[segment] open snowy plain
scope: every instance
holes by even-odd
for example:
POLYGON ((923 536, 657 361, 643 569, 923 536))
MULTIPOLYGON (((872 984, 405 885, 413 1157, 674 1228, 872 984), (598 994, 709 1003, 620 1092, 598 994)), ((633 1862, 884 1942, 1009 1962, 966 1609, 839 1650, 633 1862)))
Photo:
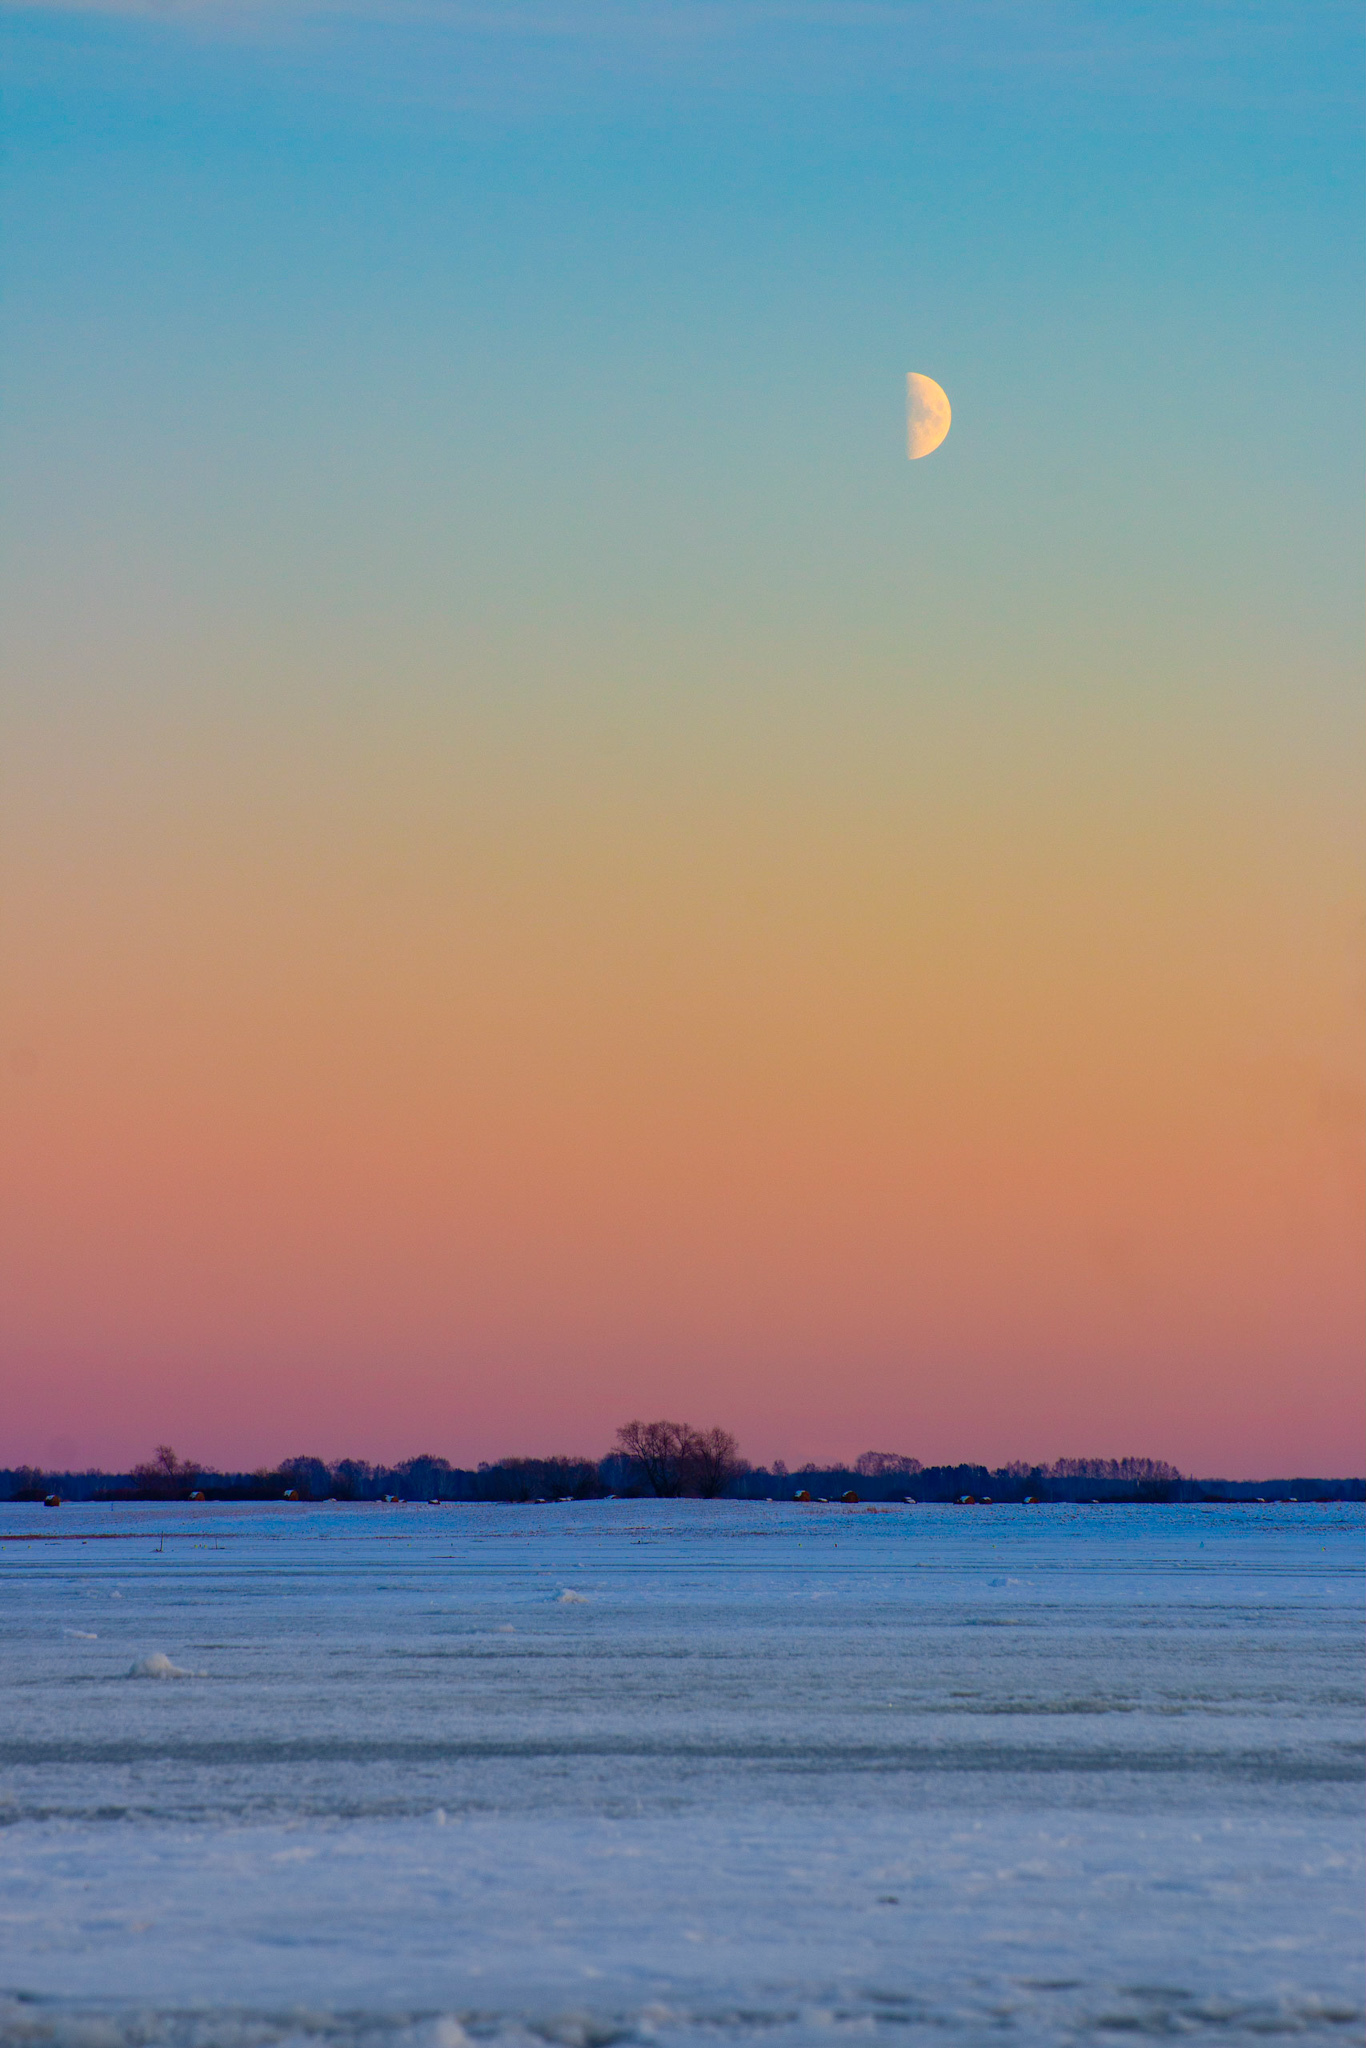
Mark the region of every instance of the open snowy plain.
POLYGON ((1 1515, 0 1682, 0 2038, 95 2048, 142 2042, 242 2048, 282 2041, 457 2048, 462 2040, 605 2042, 1106 2041, 1128 2034, 1360 2039, 1363 2016, 1363 1517, 1360 1507, 880 1509, 622 1501, 542 1506, 5 1507, 1 1515))

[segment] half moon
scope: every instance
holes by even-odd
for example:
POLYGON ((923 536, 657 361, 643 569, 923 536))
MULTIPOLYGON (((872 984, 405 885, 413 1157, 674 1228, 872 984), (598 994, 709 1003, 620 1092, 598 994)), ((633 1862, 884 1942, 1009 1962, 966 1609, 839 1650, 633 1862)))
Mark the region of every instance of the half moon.
POLYGON ((907 450, 909 459, 914 460, 927 456, 940 446, 949 432, 951 421, 951 408, 946 393, 936 381, 920 373, 912 372, 907 375, 907 450))

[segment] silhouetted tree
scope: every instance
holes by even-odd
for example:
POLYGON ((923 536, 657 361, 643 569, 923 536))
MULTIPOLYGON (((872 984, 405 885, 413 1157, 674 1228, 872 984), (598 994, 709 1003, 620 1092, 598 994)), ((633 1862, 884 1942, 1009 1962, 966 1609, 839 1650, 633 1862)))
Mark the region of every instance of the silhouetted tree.
POLYGON ((134 1467, 132 1477, 139 1493, 144 1497, 156 1499, 176 1499, 186 1497, 197 1482, 200 1468, 192 1461, 180 1461, 172 1447, 164 1444, 158 1446, 151 1461, 134 1467))
POLYGON ((448 1492, 451 1467, 447 1459, 431 1454, 423 1454, 403 1462, 395 1469, 401 1491, 407 1496, 427 1499, 440 1498, 444 1491, 448 1492))
POLYGON ((640 1467, 648 1485, 657 1496, 674 1497, 682 1491, 684 1455, 692 1433, 687 1426, 664 1420, 645 1423, 634 1419, 617 1430, 617 1441, 622 1451, 640 1467))
POLYGON ((621 1451, 639 1467, 654 1494, 671 1498, 688 1491, 710 1498, 722 1492, 731 1479, 750 1468, 740 1458, 736 1441, 730 1433, 718 1427, 697 1432, 689 1425, 663 1420, 645 1423, 636 1420, 618 1429, 617 1438, 621 1451))
POLYGON ((294 1485, 291 1477, 277 1468, 263 1468, 254 1470, 248 1481, 249 1498, 263 1500, 278 1500, 294 1485))
POLYGON ((331 1475, 326 1464, 316 1457, 300 1456, 280 1461, 279 1474, 286 1486, 298 1492, 302 1498, 324 1499, 333 1490, 331 1475))
POLYGON ((341 1500, 365 1499, 376 1478, 374 1467, 362 1460, 345 1459, 339 1461, 331 1467, 329 1473, 330 1489, 341 1500))
POLYGON ((737 1439, 723 1428, 714 1427, 707 1431, 688 1431, 681 1459, 681 1476, 684 1489, 695 1492, 704 1498, 716 1498, 731 1481, 750 1468, 740 1457, 737 1439))
POLYGON ((859 1455, 855 1465, 855 1470, 859 1476, 867 1478, 880 1478, 898 1474, 917 1474, 923 1469, 919 1460, 902 1453, 867 1451, 859 1455))

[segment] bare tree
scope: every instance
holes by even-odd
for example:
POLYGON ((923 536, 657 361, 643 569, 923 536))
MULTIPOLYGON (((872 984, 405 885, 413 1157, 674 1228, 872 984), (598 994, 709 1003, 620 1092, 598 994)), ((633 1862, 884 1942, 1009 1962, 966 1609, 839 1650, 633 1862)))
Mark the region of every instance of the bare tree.
POLYGON ((651 1489, 657 1496, 676 1497, 682 1490, 684 1479, 684 1458, 693 1433, 689 1427, 665 1420, 646 1423, 635 1419, 617 1430, 617 1441, 622 1452, 640 1466, 651 1489))
POLYGON ((683 1459, 684 1482, 689 1490, 695 1490, 702 1498, 714 1498, 720 1495, 728 1483, 750 1468, 740 1457, 738 1444, 733 1435, 718 1426, 705 1431, 690 1432, 683 1459))
POLYGON ((648 1423, 632 1421, 617 1431, 619 1448, 640 1467, 654 1494, 670 1498, 689 1491, 710 1499, 720 1494, 731 1479, 749 1468, 740 1457, 735 1437, 720 1427, 700 1432, 688 1425, 662 1420, 648 1423))
POLYGON ((1062 1478, 1090 1478, 1137 1482, 1172 1482, 1181 1479, 1178 1469, 1165 1461, 1146 1458, 1126 1457, 1122 1459, 1082 1458, 1063 1458, 1041 1468, 1045 1477, 1062 1478))
POLYGON ((340 1499, 363 1498, 375 1479, 375 1468, 365 1461, 344 1458, 329 1468, 329 1479, 332 1488, 340 1499))
POLYGON ((199 1467, 192 1461, 180 1461, 171 1446, 158 1445, 151 1461, 134 1467, 132 1476, 141 1494, 155 1499, 174 1499, 183 1497, 193 1488, 199 1476, 199 1467))
POLYGON ((879 1478, 901 1473, 912 1474, 920 1472, 923 1468, 919 1460, 902 1453, 867 1451, 858 1456, 855 1467, 856 1472, 862 1477, 879 1478))

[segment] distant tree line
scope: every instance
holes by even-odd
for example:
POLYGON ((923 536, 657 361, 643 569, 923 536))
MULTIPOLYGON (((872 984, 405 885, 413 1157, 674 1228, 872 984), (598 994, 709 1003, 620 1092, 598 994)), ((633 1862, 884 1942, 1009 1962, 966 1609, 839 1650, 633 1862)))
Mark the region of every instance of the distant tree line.
POLYGON ((1044 1480, 1081 1479, 1158 1484, 1181 1481, 1182 1476, 1177 1468, 1161 1460, 1128 1457, 1121 1459, 1060 1459, 1049 1465, 1031 1466, 1016 1460, 1003 1469, 1007 1474, 1026 1480, 1036 1476, 1044 1480))
POLYGON ((618 1429, 615 1448, 599 1461, 586 1457, 506 1458, 468 1470, 430 1453, 388 1467, 350 1458, 333 1462, 302 1455, 246 1474, 218 1471, 180 1456, 167 1444, 127 1474, 54 1472, 26 1466, 0 1471, 0 1498, 38 1502, 50 1496, 91 1500, 276 1500, 529 1502, 627 1497, 837 1500, 852 1493, 865 1502, 1141 1502, 1267 1499, 1366 1499, 1366 1481, 1303 1478, 1241 1482, 1190 1479, 1164 1461, 1144 1458, 1062 1459, 1043 1464, 924 1466, 916 1457, 889 1451, 865 1451, 850 1465, 808 1463, 794 1472, 781 1460, 756 1468, 742 1458, 735 1438, 720 1426, 699 1430, 684 1422, 633 1420, 618 1429))

